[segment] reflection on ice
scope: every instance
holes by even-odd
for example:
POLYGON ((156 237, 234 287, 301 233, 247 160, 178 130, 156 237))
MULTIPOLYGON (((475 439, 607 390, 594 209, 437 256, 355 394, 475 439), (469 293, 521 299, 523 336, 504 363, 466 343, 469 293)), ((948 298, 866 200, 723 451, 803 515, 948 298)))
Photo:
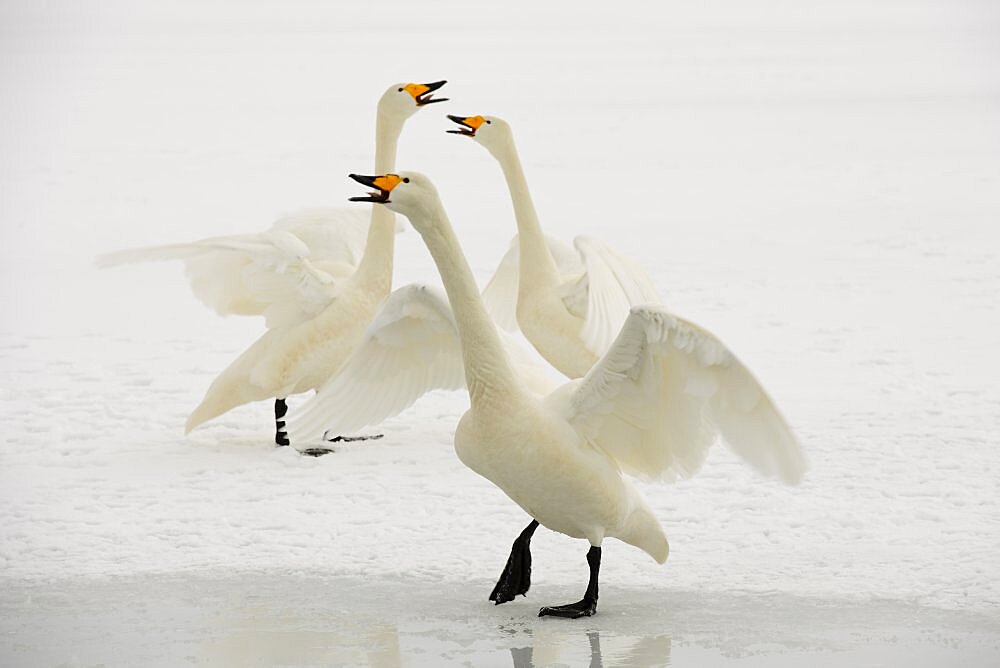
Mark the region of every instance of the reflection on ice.
POLYGON ((559 637, 559 642, 553 642, 551 637, 548 642, 526 647, 510 648, 514 668, 532 668, 556 664, 588 666, 592 668, 603 668, 606 660, 608 665, 623 665, 641 667, 664 666, 670 663, 671 637, 667 635, 647 637, 618 637, 616 645, 624 645, 620 650, 611 652, 606 658, 602 653, 600 632, 595 630, 574 635, 568 634, 559 637), (579 654, 576 640, 589 640, 589 662, 579 654))
POLYGON ((398 630, 394 625, 376 625, 362 630, 351 626, 325 631, 264 631, 257 629, 247 629, 205 642, 195 655, 205 659, 209 665, 328 665, 332 663, 342 665, 399 666, 402 662, 398 630))
MULTIPOLYGON (((279 664, 306 665, 343 664, 382 667, 398 666, 417 656, 434 656, 434 646, 429 646, 426 651, 402 653, 399 627, 390 624, 356 625, 349 623, 340 628, 323 631, 290 630, 280 631, 242 629, 220 638, 215 638, 203 644, 197 654, 212 664, 224 665, 279 664)), ((672 639, 667 635, 646 637, 610 635, 607 651, 602 652, 601 632, 597 630, 567 630, 554 633, 541 632, 536 636, 528 629, 519 636, 521 642, 528 641, 524 646, 510 646, 508 650, 513 668, 533 668, 541 666, 562 665, 586 666, 601 668, 605 665, 623 665, 645 667, 669 665, 672 639)), ((505 651, 497 647, 494 651, 477 654, 477 660, 499 665, 505 651)), ((432 635, 431 640, 441 640, 432 635)))
MULTIPOLYGON (((115 581, 68 581, 44 584, 6 583, 0 602, 0 665, 112 664, 117 665, 176 665, 182 663, 217 665, 331 665, 646 666, 675 664, 762 666, 831 666, 879 662, 889 665, 985 665, 1000 658, 1000 632, 994 618, 921 607, 909 602, 814 599, 784 594, 704 594, 680 590, 644 590, 609 587, 599 615, 581 620, 537 618, 537 606, 522 599, 496 608, 484 599, 491 582, 442 583, 408 579, 371 580, 255 574, 224 579, 149 576, 115 581)), ((540 599, 546 584, 537 583, 540 599)))

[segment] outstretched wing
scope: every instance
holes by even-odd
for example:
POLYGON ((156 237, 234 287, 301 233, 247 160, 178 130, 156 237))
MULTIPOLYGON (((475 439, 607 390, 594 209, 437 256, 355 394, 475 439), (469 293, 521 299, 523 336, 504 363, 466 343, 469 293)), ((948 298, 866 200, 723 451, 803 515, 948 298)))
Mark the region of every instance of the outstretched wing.
POLYGON ((637 264, 623 257, 601 242, 582 236, 573 240, 585 272, 579 279, 567 285, 563 298, 567 308, 585 320, 581 335, 586 346, 597 355, 602 355, 608 349, 629 313, 629 309, 635 305, 660 301, 655 289, 648 276, 637 264))
MULTIPOLYGON (((342 263, 354 268, 358 265, 364 252, 371 216, 370 210, 362 208, 327 207, 305 209, 284 216, 274 223, 272 229, 288 231, 298 237, 309 247, 312 260, 317 263, 330 262, 342 263)), ((406 229, 396 216, 396 234, 406 229)))
MULTIPOLYGON (((494 320, 503 330, 514 331, 518 329, 516 314, 519 278, 520 246, 519 236, 515 235, 507 252, 483 292, 482 296, 487 309, 494 320)), ((546 236, 546 242, 561 274, 567 276, 576 276, 582 273, 584 269, 577 252, 562 242, 552 237, 546 236)))
POLYGON ((291 415, 288 421, 289 433, 294 442, 312 440, 328 432, 342 434, 350 433, 398 414, 432 389, 459 389, 466 386, 459 337, 451 310, 445 297, 436 288, 412 283, 391 293, 370 326, 362 342, 338 373, 317 390, 317 394, 291 415))
POLYGON ((582 380, 552 397, 585 439, 612 456, 626 473, 651 477, 667 475, 689 476, 697 471, 718 435, 740 456, 760 472, 796 484, 806 470, 801 448, 783 417, 750 371, 712 334, 653 305, 633 307, 619 335, 605 355, 582 380))
POLYGON ((98 256, 97 265, 107 267, 128 263, 178 259, 184 259, 193 291, 200 300, 221 315, 263 315, 269 327, 296 323, 313 316, 327 306, 336 293, 336 282, 353 272, 363 252, 369 223, 369 214, 360 210, 329 208, 305 210, 279 219, 270 230, 256 234, 216 237, 193 242, 126 250, 98 256))

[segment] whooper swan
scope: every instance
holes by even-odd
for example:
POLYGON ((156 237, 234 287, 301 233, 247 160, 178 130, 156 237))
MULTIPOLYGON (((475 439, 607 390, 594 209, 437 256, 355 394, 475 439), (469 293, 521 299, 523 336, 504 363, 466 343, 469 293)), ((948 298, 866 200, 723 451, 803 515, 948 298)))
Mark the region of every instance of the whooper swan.
POLYGON ((569 378, 581 378, 607 350, 633 305, 659 301, 655 288, 643 270, 604 244, 592 238, 579 236, 574 239, 574 250, 542 232, 510 127, 504 120, 493 116, 449 117, 462 127, 447 132, 469 137, 484 146, 499 162, 507 183, 514 210, 518 233, 483 293, 486 306, 500 326, 510 330, 519 326, 525 336, 545 359, 569 378))
MULTIPOLYGON (((123 251, 98 257, 98 265, 109 266, 130 262, 166 259, 185 259, 195 295, 221 314, 265 315, 268 330, 213 381, 203 400, 187 419, 186 432, 242 404, 274 397, 277 445, 290 444, 285 430, 286 397, 317 388, 338 369, 349 356, 390 291, 392 278, 395 216, 381 207, 371 212, 370 223, 353 211, 329 209, 307 211, 278 221, 271 230, 258 234, 211 238, 191 243, 123 251)), ((424 106, 445 100, 431 96, 447 82, 398 84, 388 87, 377 105, 375 169, 385 171, 394 169, 398 140, 406 120, 424 106)))
POLYGON ((541 399, 532 394, 512 367, 432 183, 417 172, 351 177, 375 189, 369 196, 351 199, 376 202, 408 217, 427 245, 442 277, 460 337, 466 380, 471 406, 458 423, 454 441, 461 462, 499 487, 533 519, 514 542, 509 559, 489 599, 501 604, 527 592, 530 585, 530 539, 539 524, 569 536, 588 540, 589 585, 579 603, 541 608, 539 614, 575 618, 596 613, 602 541, 610 535, 643 550, 661 564, 668 558, 667 538, 648 505, 622 473, 650 476, 692 475, 700 466, 717 435, 757 470, 792 484, 799 481, 805 468, 802 452, 793 434, 767 394, 745 366, 714 335, 654 305, 633 306, 612 345, 582 380, 570 381, 541 399))

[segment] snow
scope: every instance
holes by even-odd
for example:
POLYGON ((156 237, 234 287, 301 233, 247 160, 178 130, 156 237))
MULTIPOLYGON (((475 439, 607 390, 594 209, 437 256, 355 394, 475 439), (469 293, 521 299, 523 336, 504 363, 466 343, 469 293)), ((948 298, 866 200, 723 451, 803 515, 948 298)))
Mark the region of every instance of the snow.
MULTIPOLYGON (((604 661, 835 665, 866 662, 987 665, 1000 659, 1000 381, 997 372, 1000 182, 1000 12, 991 2, 659 2, 585 10, 567 3, 425 9, 418 2, 344 7, 304 2, 295 12, 271 3, 55 3, 0 6, 0 215, 6 240, 0 247, 0 365, 4 438, 0 453, 0 662, 6 664, 231 662, 518 665, 587 662, 597 641, 604 661), (468 401, 461 393, 436 393, 378 429, 385 439, 342 446, 318 460, 271 447, 271 406, 244 406, 183 438, 183 422, 217 372, 262 331, 257 320, 217 318, 194 300, 176 263, 95 270, 93 255, 116 248, 264 229, 282 212, 343 202, 357 190, 345 174, 370 169, 374 101, 389 82, 442 79, 449 102, 419 112, 403 132, 398 165, 433 177, 480 280, 489 277, 515 229, 500 169, 481 146, 448 134, 444 113, 499 115, 512 124, 545 231, 566 241, 581 233, 605 240, 649 270, 670 307, 720 335, 764 382, 802 438, 811 469, 797 489, 762 480, 720 447, 688 482, 640 485, 672 541, 664 567, 619 542, 605 543, 599 616, 575 625, 534 618, 538 605, 574 601, 585 587, 585 544, 542 530, 533 539, 533 587, 527 599, 494 608, 485 599, 526 517, 501 492, 457 462, 450 436, 468 401)), ((415 232, 398 236, 396 284, 437 278, 415 232)))

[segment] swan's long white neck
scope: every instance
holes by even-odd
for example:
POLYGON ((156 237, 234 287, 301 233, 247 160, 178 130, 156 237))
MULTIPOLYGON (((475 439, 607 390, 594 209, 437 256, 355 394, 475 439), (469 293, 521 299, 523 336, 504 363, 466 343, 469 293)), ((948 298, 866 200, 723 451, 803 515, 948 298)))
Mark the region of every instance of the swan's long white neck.
MULTIPOLYGON (((388 294, 391 288, 393 272, 393 259, 395 232, 395 213, 382 206, 374 206, 372 210, 370 226, 363 255, 354 276, 355 281, 373 289, 388 294)), ((394 172, 398 142, 403 126, 403 120, 391 117, 380 110, 376 121, 375 174, 382 174, 394 172)))
POLYGON ((525 176, 513 138, 493 152, 501 167, 508 186, 514 210, 519 236, 520 256, 519 277, 519 293, 533 288, 554 285, 559 281, 559 274, 556 263, 549 250, 536 213, 525 176))
POLYGON ((418 215, 427 219, 431 223, 414 225, 423 238, 438 268, 454 314, 460 337, 467 384, 472 405, 477 409, 504 408, 510 406, 512 401, 527 394, 519 378, 515 373, 492 320, 485 309, 473 275, 440 201, 434 197, 418 215))

